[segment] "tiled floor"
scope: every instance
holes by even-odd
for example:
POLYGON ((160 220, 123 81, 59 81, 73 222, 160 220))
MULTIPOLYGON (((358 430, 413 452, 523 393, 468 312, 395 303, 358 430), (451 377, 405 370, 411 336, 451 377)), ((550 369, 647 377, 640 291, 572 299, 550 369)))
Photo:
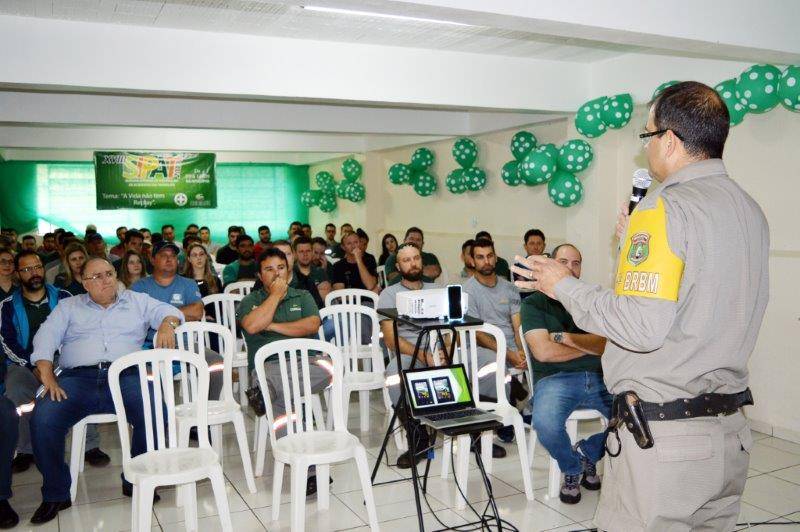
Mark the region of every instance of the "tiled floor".
MULTIPOLYGON (((77 500, 73 507, 60 513, 59 518, 42 527, 30 527, 28 520, 40 501, 41 476, 34 468, 13 478, 14 496, 11 502, 23 520, 17 530, 58 531, 121 531, 130 529, 130 499, 123 497, 120 490, 121 459, 115 425, 106 425, 101 430, 104 450, 112 456, 112 464, 104 468, 87 467, 79 480, 77 500)), ((516 445, 505 445, 509 456, 493 462, 492 485, 501 516, 525 532, 544 530, 569 531, 591 528, 598 494, 583 490, 583 501, 576 505, 566 505, 546 497, 548 456, 541 446, 537 446, 533 475, 535 501, 529 501, 525 498, 516 445)), ((756 442, 752 452, 749 477, 743 499, 740 521, 800 521, 800 445, 755 433, 756 442)), ((224 468, 233 523, 236 532, 289 530, 289 478, 285 478, 279 522, 271 521, 272 459, 268 452, 264 476, 256 479, 258 493, 250 494, 247 490, 236 441, 231 430, 225 429, 224 468)), ((338 530, 369 530, 354 464, 346 463, 332 467, 331 505, 328 511, 318 511, 314 497, 307 501, 306 529, 322 532, 338 530)), ((405 532, 418 529, 415 507, 410 481, 375 487, 374 491, 381 530, 405 532)), ((426 530, 442 528, 431 512, 445 525, 450 526, 473 520, 469 512, 455 509, 456 488, 451 476, 447 481, 440 478, 441 453, 437 451, 428 485, 428 506, 423 502, 426 530)), ((358 409, 355 404, 350 410, 349 430, 361 438, 369 455, 370 467, 374 464, 388 419, 380 401, 376 395, 372 405, 370 434, 361 435, 358 426, 358 409)), ((153 530, 173 531, 184 530, 183 510, 175 507, 175 489, 161 489, 161 502, 154 506, 153 530)), ((200 530, 206 532, 220 529, 210 485, 206 482, 198 486, 200 530)), ((468 498, 481 510, 487 498, 472 460, 468 498)), ((408 473, 381 465, 378 481, 400 478, 408 473)), ((781 532, 800 531, 800 524, 790 525, 760 525, 757 530, 781 532)), ((583 424, 581 432, 599 430, 598 426, 583 424)), ((247 425, 252 440, 253 420, 248 418, 247 425)), ((389 448, 393 458, 397 454, 391 439, 389 448)))

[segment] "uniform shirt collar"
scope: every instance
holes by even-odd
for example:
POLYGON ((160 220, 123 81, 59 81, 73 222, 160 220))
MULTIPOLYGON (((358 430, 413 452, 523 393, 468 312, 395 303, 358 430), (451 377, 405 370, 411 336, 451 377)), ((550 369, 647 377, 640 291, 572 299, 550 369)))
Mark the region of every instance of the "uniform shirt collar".
POLYGON ((727 176, 728 174, 722 159, 714 158, 691 163, 672 174, 664 181, 664 186, 668 186, 689 181, 697 178, 715 176, 727 176))

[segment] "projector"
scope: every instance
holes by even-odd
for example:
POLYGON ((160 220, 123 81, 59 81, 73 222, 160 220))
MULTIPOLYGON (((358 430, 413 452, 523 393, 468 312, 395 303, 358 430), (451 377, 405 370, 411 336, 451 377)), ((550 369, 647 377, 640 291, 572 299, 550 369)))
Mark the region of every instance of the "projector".
MULTIPOLYGON (((450 315, 449 309, 448 289, 435 289, 413 290, 396 293, 396 306, 398 315, 405 316, 416 319, 431 319, 448 318, 450 315)), ((462 291, 461 292, 460 304, 461 308, 461 316, 466 315, 468 300, 468 294, 462 291)))

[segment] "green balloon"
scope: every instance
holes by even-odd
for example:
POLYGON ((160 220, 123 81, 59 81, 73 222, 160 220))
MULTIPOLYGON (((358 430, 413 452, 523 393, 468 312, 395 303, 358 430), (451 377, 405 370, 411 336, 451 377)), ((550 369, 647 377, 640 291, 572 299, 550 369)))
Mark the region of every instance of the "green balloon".
POLYGON ((476 167, 471 167, 464 170, 464 181, 468 190, 473 191, 478 191, 484 188, 487 182, 487 177, 485 172, 483 169, 476 167))
POLYGON ((513 156, 517 161, 521 161, 528 153, 536 147, 537 143, 536 137, 531 133, 527 131, 518 131, 512 138, 510 145, 510 149, 513 156))
POLYGON ((335 193, 338 198, 343 199, 348 199, 348 186, 351 182, 343 180, 336 184, 335 189, 335 193))
POLYGON ((445 185, 449 192, 456 194, 463 194, 467 189, 464 179, 464 169, 457 169, 450 172, 446 178, 445 185))
POLYGON ((606 97, 601 97, 596 99, 588 101, 579 108, 574 119, 574 123, 577 130, 580 134, 589 138, 595 138, 600 136, 606 132, 606 124, 602 121, 600 112, 605 103, 606 97))
POLYGON ((538 146, 535 151, 542 151, 548 154, 556 162, 558 158, 559 150, 553 143, 549 143, 538 146))
POLYGON ((519 174, 527 186, 532 186, 544 183, 550 180, 556 170, 557 163, 547 151, 537 149, 527 155, 519 165, 519 174))
POLYGON ((454 144, 452 150, 452 154, 456 162, 463 168, 468 168, 472 166, 477 158, 477 146, 474 141, 468 138, 459 138, 454 144))
POLYGON ((320 211, 328 213, 334 211, 337 207, 337 202, 335 194, 323 194, 323 195, 319 203, 320 211))
POLYGON ((300 200, 303 205, 308 208, 312 207, 317 205, 318 201, 314 194, 312 190, 305 190, 301 195, 300 200))
POLYGON ((333 174, 327 171, 321 171, 316 174, 315 178, 317 185, 321 188, 323 188, 323 184, 333 182, 335 181, 333 174))
POLYGON ((653 93, 651 100, 655 100, 665 89, 681 82, 676 80, 672 80, 663 83, 658 86, 653 93))
POLYGON ((517 186, 523 182, 522 178, 518 174, 519 167, 519 163, 515 160, 514 161, 510 161, 504 164, 501 170, 501 178, 507 185, 512 186, 517 186))
POLYGON ((735 94, 736 84, 736 78, 731 78, 718 84, 715 89, 725 103, 729 113, 730 121, 730 125, 734 126, 742 122, 747 113, 747 109, 737 98, 735 94))
POLYGON ((433 164, 434 160, 434 155, 432 151, 425 147, 419 148, 413 153, 410 164, 411 168, 418 171, 425 170, 433 164))
POLYGON ((347 198, 348 199, 353 202, 359 202, 365 199, 366 191, 364 185, 359 182, 356 181, 348 183, 347 198))
POLYGON ((565 142, 561 147, 558 153, 558 165, 559 169, 574 173, 580 172, 588 168, 593 159, 593 151, 591 145, 587 142, 581 139, 572 139, 565 142))
POLYGON ((548 191, 550 200, 555 204, 561 207, 569 207, 579 202, 583 195, 583 187, 579 180, 572 174, 559 169, 548 184, 548 191))
POLYGON ((347 158, 342 164, 341 170, 346 180, 351 181, 355 181, 361 176, 362 172, 362 165, 356 160, 352 158, 347 158))
POLYGON ((620 129, 630 122, 633 110, 633 101, 632 96, 628 93, 624 93, 607 98, 601 109, 601 118, 607 127, 614 129, 620 129))
POLYGON ((411 170, 408 165, 401 163, 396 163, 389 168, 388 175, 390 182, 396 185, 406 184, 410 182, 411 178, 411 170))
POLYGON ((781 104, 787 109, 794 112, 800 112, 800 66, 792 65, 786 68, 780 79, 778 87, 778 94, 781 104))
POLYGON ((423 171, 416 175, 413 181, 413 188, 417 194, 424 197, 429 196, 435 192, 438 186, 436 179, 433 175, 423 171))
POLYGON ((753 65, 740 74, 736 81, 735 93, 740 103, 744 105, 748 112, 757 113, 763 113, 773 108, 779 103, 778 90, 778 85, 781 75, 780 69, 772 65, 753 65))

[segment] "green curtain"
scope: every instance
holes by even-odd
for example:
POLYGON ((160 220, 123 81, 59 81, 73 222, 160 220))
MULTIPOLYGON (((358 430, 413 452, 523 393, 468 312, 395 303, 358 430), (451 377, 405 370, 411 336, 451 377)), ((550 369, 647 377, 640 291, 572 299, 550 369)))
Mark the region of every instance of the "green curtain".
POLYGON ((94 223, 110 243, 115 241, 114 233, 117 226, 147 227, 156 233, 166 223, 174 224, 179 235, 190 222, 208 226, 215 241, 226 241, 227 227, 231 225, 243 225, 250 234, 257 236, 257 226, 268 225, 276 238, 283 235, 292 220, 308 222, 308 209, 300 203, 299 197, 309 186, 308 165, 241 163, 217 163, 216 171, 218 207, 214 209, 175 210, 161 209, 96 210, 95 205, 95 183, 93 162, 0 161, 0 224, 18 229, 20 233, 36 230, 41 221, 82 234, 87 224, 94 223))

